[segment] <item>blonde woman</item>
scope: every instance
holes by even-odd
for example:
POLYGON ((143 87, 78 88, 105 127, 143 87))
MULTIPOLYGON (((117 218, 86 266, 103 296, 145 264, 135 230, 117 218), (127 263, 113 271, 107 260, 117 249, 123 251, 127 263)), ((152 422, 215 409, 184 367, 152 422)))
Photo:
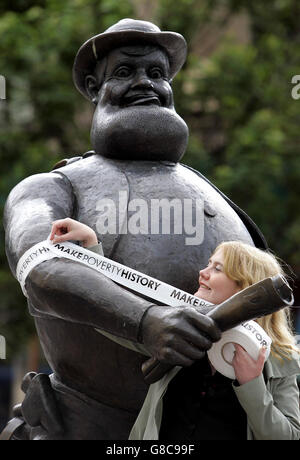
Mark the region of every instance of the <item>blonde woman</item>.
MULTIPOLYGON (((272 344, 270 356, 265 363, 265 351, 263 347, 256 362, 239 344, 235 345, 236 352, 232 362, 237 380, 233 381, 215 371, 206 356, 187 368, 176 367, 160 380, 150 386, 145 402, 133 427, 129 439, 134 440, 185 440, 194 441, 207 440, 264 439, 269 440, 300 439, 299 393, 296 376, 300 374, 299 357, 299 349, 296 347, 290 325, 289 310, 286 308, 257 320, 271 338, 272 344)), ((237 292, 267 277, 283 273, 281 266, 272 254, 240 242, 233 241, 220 244, 211 256, 208 265, 199 274, 199 287, 195 295, 214 304, 219 304, 237 292)), ((84 242, 87 247, 94 246, 92 250, 97 250, 97 239, 92 230, 77 222, 70 219, 53 223, 51 238, 55 242, 72 239, 84 242)), ((136 347, 128 341, 108 335, 109 337, 124 346, 143 352, 142 346, 136 347)))
MULTIPOLYGON (((189 368, 175 368, 160 380, 151 386, 138 418, 131 432, 130 439, 191 440, 251 439, 264 440, 300 439, 299 391, 297 384, 297 376, 300 372, 299 361, 299 351, 295 344, 290 325, 288 309, 284 309, 256 320, 273 340, 270 357, 265 363, 265 350, 261 349, 257 362, 240 346, 236 344, 236 352, 232 363, 237 380, 231 381, 214 370, 206 358, 195 363, 189 368)), ((267 277, 283 273, 281 266, 272 254, 242 243, 234 241, 223 243, 216 248, 209 261, 208 266, 199 272, 199 288, 196 295, 215 304, 220 303, 235 293, 267 277)))

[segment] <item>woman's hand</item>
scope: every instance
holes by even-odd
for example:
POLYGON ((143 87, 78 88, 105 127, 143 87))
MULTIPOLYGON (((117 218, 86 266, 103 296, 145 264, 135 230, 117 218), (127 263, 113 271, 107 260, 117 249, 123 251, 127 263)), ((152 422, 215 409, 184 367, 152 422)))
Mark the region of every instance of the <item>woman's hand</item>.
POLYGON ((95 232, 88 226, 70 218, 67 218, 59 220, 53 222, 50 236, 50 240, 54 243, 53 244, 71 240, 80 241, 83 246, 87 248, 98 244, 98 240, 95 232))
POLYGON ((262 372, 264 365, 266 354, 266 348, 264 347, 260 348, 258 359, 254 360, 247 352, 243 347, 238 344, 234 343, 235 349, 235 353, 232 362, 237 380, 241 386, 242 385, 254 379, 259 376, 262 372))

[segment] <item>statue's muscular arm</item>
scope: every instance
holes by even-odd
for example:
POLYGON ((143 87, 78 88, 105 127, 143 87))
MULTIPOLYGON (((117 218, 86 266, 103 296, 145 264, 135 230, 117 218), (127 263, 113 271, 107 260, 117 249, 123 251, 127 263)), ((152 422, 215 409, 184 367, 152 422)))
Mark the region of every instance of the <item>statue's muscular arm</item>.
MULTIPOLYGON (((37 314, 54 316, 58 318, 99 328, 137 342, 140 322, 144 313, 151 304, 120 287, 106 277, 83 265, 69 260, 59 259, 44 262, 32 270, 26 281, 26 289, 37 314)), ((15 273, 17 263, 24 252, 38 242, 45 240, 49 235, 53 221, 59 219, 73 216, 76 202, 72 188, 68 180, 59 175, 48 173, 36 175, 26 179, 15 187, 8 198, 5 210, 5 222, 7 254, 11 269, 15 273)))
MULTIPOLYGON (((213 320, 191 308, 157 306, 125 290, 106 277, 79 263, 62 259, 53 259, 42 263, 32 270, 26 280, 26 289, 29 296, 33 314, 53 317, 94 327, 136 342, 142 341, 149 354, 164 362, 176 365, 190 365, 194 360, 202 357, 203 351, 208 349, 212 343, 220 338, 220 332, 213 320)), ((71 185, 67 179, 60 175, 47 173, 30 177, 15 187, 8 198, 5 211, 6 248, 11 269, 14 274, 19 259, 31 246, 49 237, 52 221, 68 217, 73 217, 76 201, 71 185)))

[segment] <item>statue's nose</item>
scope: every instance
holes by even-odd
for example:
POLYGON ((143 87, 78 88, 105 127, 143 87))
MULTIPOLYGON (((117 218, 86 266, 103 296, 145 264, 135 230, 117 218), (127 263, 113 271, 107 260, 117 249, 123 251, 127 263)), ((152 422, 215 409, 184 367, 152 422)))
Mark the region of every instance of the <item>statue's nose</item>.
POLYGON ((140 88, 138 87, 145 88, 152 88, 154 87, 153 84, 151 80, 145 72, 139 72, 135 77, 135 78, 132 84, 132 88, 140 88))

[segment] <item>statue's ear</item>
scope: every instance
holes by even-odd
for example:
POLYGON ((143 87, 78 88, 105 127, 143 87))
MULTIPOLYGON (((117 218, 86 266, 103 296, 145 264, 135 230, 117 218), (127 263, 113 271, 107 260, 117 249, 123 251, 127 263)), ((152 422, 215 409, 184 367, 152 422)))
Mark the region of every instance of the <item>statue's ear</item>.
POLYGON ((99 99, 98 94, 99 90, 99 86, 96 77, 92 75, 87 75, 85 78, 85 83, 86 91, 91 101, 96 105, 97 105, 99 99))

